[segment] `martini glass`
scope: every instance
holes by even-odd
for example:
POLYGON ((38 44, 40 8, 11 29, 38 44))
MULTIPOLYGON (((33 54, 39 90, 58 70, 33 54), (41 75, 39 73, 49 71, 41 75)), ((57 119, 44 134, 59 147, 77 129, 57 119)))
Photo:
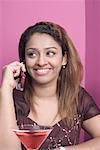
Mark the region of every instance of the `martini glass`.
POLYGON ((36 125, 30 124, 24 124, 20 125, 18 129, 13 129, 13 130, 16 134, 20 140, 22 144, 26 147, 27 150, 38 150, 39 148, 45 140, 52 130, 52 127, 48 126, 41 126, 34 124, 36 125))

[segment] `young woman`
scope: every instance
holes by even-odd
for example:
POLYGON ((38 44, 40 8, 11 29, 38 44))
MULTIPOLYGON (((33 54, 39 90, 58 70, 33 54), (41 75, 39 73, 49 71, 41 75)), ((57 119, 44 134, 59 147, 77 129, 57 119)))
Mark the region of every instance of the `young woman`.
MULTIPOLYGON (((82 79, 83 68, 76 50, 72 42, 64 29, 60 26, 51 22, 39 22, 32 26, 28 27, 22 35, 19 44, 19 54, 20 62, 14 62, 7 65, 3 68, 3 76, 0 94, 0 121, 1 125, 0 136, 0 144, 1 150, 20 150, 21 148, 19 141, 16 135, 13 133, 12 128, 14 128, 19 124, 28 124, 26 123, 36 124, 44 126, 52 126, 53 130, 48 137, 41 146, 40 150, 58 149, 67 150, 88 150, 92 147, 92 150, 100 150, 100 111, 92 98, 85 89, 80 86, 80 83, 82 79), (79 137, 81 128, 82 128, 92 135, 93 139, 83 143, 79 144, 79 137), (22 84, 24 84, 24 89, 21 91, 18 84, 18 78, 22 71, 22 84), (25 84, 23 83, 25 78, 25 84)), ((23 145, 21 149, 25 149, 23 145)))

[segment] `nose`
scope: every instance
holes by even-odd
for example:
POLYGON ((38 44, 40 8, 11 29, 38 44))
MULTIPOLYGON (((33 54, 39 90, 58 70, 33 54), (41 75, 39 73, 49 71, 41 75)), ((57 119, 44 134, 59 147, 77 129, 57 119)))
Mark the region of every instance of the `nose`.
POLYGON ((45 56, 42 54, 40 55, 39 56, 37 62, 38 65, 41 66, 45 66, 47 64, 47 60, 45 56))

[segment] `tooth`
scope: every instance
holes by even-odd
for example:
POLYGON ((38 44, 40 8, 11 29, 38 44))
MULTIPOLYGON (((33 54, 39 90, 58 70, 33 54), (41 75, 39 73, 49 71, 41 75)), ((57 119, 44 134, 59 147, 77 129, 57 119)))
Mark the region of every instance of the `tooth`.
POLYGON ((41 72, 47 72, 49 70, 47 69, 41 69, 40 71, 40 69, 36 71, 41 72))

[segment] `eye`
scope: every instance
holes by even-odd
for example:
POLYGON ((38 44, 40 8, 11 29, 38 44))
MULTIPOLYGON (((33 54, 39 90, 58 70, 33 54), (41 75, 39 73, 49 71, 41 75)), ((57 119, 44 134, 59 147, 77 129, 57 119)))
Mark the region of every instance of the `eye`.
POLYGON ((56 54, 54 51, 49 51, 45 54, 47 54, 47 56, 52 57, 56 54))
POLYGON ((26 55, 31 58, 35 58, 37 55, 37 53, 33 51, 31 52, 26 52, 26 55))

